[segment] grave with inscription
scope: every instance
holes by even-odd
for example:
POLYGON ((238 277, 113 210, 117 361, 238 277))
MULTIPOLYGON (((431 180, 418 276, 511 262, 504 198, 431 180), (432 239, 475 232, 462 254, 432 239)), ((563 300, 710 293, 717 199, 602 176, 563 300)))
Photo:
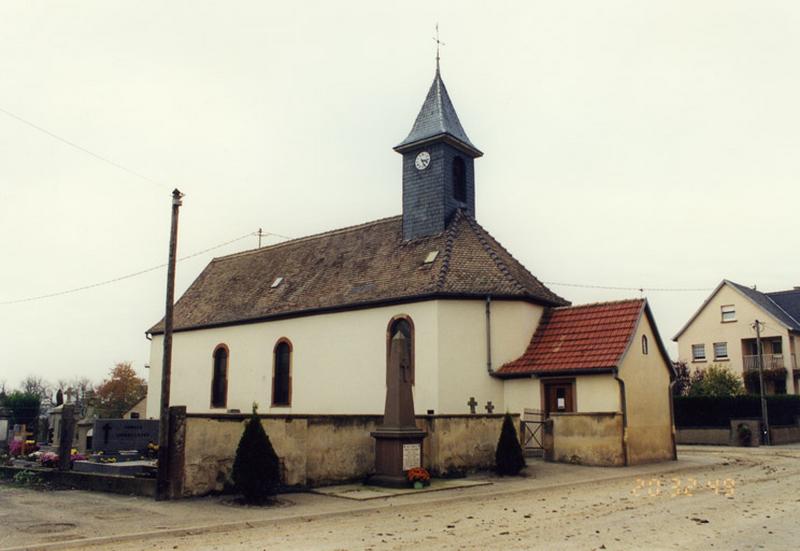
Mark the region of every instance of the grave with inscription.
POLYGON ((159 420, 123 419, 97 419, 92 429, 92 454, 88 461, 75 461, 73 467, 74 471, 134 476, 151 471, 155 463, 153 457, 154 445, 158 442, 159 420))
POLYGON ((123 419, 99 419, 94 422, 93 430, 92 451, 114 452, 125 451, 143 451, 147 449, 148 444, 158 442, 159 420, 123 419))
POLYGON ((409 339, 410 328, 406 319, 398 319, 391 327, 390 355, 387 367, 386 396, 384 417, 382 423, 371 435, 375 440, 376 459, 375 464, 375 474, 368 480, 369 484, 393 487, 403 487, 409 485, 404 473, 410 469, 422 466, 422 442, 427 433, 416 427, 412 388, 412 352, 409 339))

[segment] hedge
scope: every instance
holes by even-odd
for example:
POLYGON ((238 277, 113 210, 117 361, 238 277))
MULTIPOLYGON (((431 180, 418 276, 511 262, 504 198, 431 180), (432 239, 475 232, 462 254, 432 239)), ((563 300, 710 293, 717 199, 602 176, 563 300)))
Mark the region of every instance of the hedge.
MULTIPOLYGON (((744 395, 731 397, 688 396, 674 397, 674 411, 676 427, 730 427, 730 419, 761 418, 761 403, 758 395, 744 395)), ((796 425, 796 417, 800 415, 800 395, 775 395, 767 397, 768 416, 770 425, 796 425)))

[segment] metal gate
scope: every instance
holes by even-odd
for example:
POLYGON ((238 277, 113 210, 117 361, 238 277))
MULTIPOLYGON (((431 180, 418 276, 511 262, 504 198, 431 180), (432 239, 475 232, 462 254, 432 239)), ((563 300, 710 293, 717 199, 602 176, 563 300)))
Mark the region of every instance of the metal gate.
POLYGON ((525 408, 520 419, 520 431, 522 447, 526 456, 535 457, 543 456, 543 438, 544 414, 539 410, 525 408))

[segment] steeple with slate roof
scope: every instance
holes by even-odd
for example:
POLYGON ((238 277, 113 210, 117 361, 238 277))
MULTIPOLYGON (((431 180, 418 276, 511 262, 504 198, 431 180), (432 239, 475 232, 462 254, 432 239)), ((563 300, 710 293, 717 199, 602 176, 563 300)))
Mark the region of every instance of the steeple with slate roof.
POLYGON ((484 154, 471 142, 463 128, 441 76, 437 58, 437 66, 435 76, 421 109, 408 136, 393 149, 403 155, 403 236, 406 241, 439 234, 444 231, 452 217, 460 210, 475 217, 475 184, 474 159, 484 154))
POLYGON ((446 139, 474 158, 484 154, 472 144, 462 126, 456 111, 453 105, 441 76, 437 60, 437 67, 435 76, 422 107, 409 134, 394 150, 401 153, 438 139, 446 139))

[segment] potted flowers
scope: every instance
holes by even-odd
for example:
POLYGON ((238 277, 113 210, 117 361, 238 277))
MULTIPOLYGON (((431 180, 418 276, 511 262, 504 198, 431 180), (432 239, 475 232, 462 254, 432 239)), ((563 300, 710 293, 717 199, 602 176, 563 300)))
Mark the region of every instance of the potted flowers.
POLYGON ((409 484, 416 489, 420 489, 430 484, 430 474, 426 469, 419 467, 408 470, 406 474, 409 484))

